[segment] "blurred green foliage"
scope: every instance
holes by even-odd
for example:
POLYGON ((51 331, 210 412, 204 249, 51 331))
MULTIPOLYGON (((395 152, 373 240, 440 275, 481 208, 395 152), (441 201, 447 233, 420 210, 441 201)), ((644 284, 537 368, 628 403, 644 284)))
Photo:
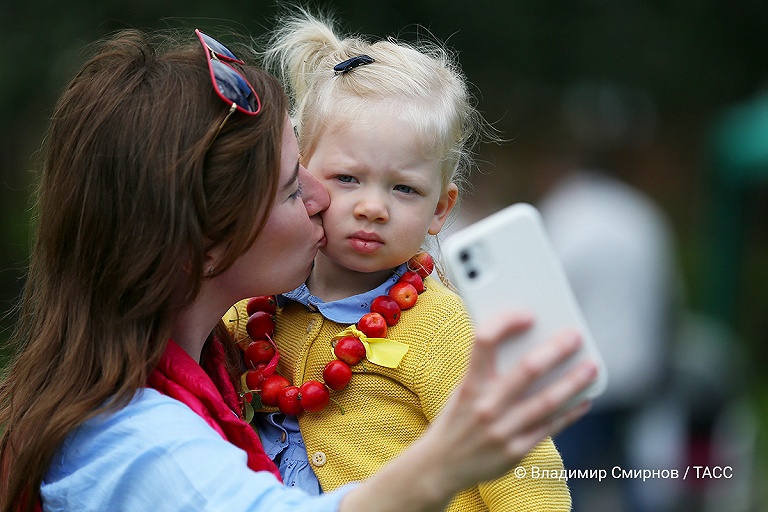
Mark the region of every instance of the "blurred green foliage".
MULTIPOLYGON (((410 0, 373 1, 332 0, 307 4, 331 9, 351 32, 411 39, 416 33, 432 35, 457 51, 463 67, 477 94, 480 109, 512 143, 501 147, 480 148, 481 171, 473 180, 480 200, 500 204, 537 198, 536 182, 541 160, 564 145, 558 105, 564 88, 585 80, 616 82, 644 90, 654 98, 658 113, 654 140, 627 160, 627 178, 657 200, 669 215, 677 236, 688 304, 724 321, 744 344, 753 367, 744 369, 744 374, 761 374, 760 368, 768 362, 768 349, 763 342, 768 325, 768 186, 764 174, 722 209, 723 203, 707 145, 714 121, 726 107, 750 100, 768 83, 768 3, 763 0, 410 0), (734 234, 726 238, 736 246, 725 273, 732 282, 724 289, 711 285, 723 259, 714 257, 726 241, 713 238, 724 226, 734 234), (720 305, 723 293, 735 314, 725 314, 720 305)), ((85 46, 110 32, 127 27, 148 28, 199 27, 215 35, 230 30, 257 36, 270 26, 282 2, 261 0, 246 2, 199 0, 99 0, 4 0, 0 5, 0 26, 6 58, 0 60, 0 335, 1 346, 12 327, 29 251, 32 196, 39 149, 56 96, 85 58, 85 46)), ((756 403, 768 396, 767 378, 757 376, 756 403)), ((762 406, 762 424, 768 424, 768 408, 762 406)))
MULTIPOLYGON (((407 40, 417 33, 430 33, 456 50, 478 97, 481 110, 515 143, 502 150, 482 149, 483 161, 491 161, 498 176, 499 169, 512 169, 502 180, 500 203, 533 198, 531 161, 549 146, 558 145, 557 104, 562 88, 584 79, 616 81, 644 89, 654 97, 659 111, 656 143, 636 164, 635 182, 667 208, 680 238, 681 256, 693 305, 704 302, 707 259, 700 239, 707 237, 707 207, 713 197, 702 145, 711 120, 723 107, 753 95, 765 83, 768 58, 768 4, 760 0, 579 0, 570 2, 545 0, 439 0, 368 2, 336 0, 327 3, 313 2, 336 13, 348 30, 379 36, 398 35, 407 40)), ((149 1, 9 0, 0 5, 0 21, 7 58, 0 60, 0 164, 2 216, 0 220, 0 309, 8 312, 19 295, 29 247, 29 229, 33 176, 38 150, 56 96, 84 58, 83 47, 100 37, 124 27, 155 28, 200 26, 217 34, 220 27, 258 36, 271 25, 281 2, 258 0, 243 2, 184 0, 149 1)), ((0 340, 5 336, 13 319, 13 313, 2 317, 0 340)), ((751 293, 764 293, 765 285, 751 293)))

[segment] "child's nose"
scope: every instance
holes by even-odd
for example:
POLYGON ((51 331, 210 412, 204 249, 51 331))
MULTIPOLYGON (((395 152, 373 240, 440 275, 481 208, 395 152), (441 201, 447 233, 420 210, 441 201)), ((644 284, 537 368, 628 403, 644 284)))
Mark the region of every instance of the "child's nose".
POLYGON ((355 218, 364 219, 373 222, 386 222, 389 218, 386 202, 381 198, 375 195, 367 195, 357 202, 354 211, 355 218))

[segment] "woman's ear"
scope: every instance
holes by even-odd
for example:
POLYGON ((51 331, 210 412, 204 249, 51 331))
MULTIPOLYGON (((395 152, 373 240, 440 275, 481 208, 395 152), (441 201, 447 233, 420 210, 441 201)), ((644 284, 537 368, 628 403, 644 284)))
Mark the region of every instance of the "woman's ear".
POLYGON ((441 230, 446 221, 449 214, 457 202, 458 196, 458 188, 456 184, 451 182, 440 197, 431 223, 428 232, 431 235, 437 235, 441 230))
POLYGON ((221 244, 220 244, 211 248, 206 251, 203 269, 203 273, 204 277, 210 277, 215 271, 221 262, 224 255, 226 246, 221 244))

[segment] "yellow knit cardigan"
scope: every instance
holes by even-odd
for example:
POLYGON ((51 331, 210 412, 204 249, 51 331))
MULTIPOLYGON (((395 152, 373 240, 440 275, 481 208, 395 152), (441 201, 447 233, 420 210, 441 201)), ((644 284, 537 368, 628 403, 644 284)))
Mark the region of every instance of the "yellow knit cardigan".
MULTIPOLYGON (((473 338, 473 329, 466 310, 459 298, 436 280, 427 277, 426 291, 420 294, 415 307, 402 313, 400 321, 388 330, 388 338, 408 344, 409 349, 398 368, 390 369, 365 361, 353 368, 353 377, 348 387, 331 395, 339 404, 330 403, 323 411, 301 414, 298 419, 309 459, 324 491, 329 491, 349 482, 362 480, 370 476, 419 437, 439 412, 465 374, 473 338)), ((541 475, 557 475, 563 468, 562 460, 551 439, 547 439, 534 448, 519 465, 526 471, 521 479, 511 472, 499 479, 476 486, 455 496, 447 510, 451 512, 569 511, 571 507, 570 493, 564 480, 541 475)), ((333 357, 330 339, 347 326, 333 322, 293 301, 277 313, 276 342, 280 351, 278 371, 298 385, 309 379, 322 380, 322 369, 333 357)), ((227 323, 236 339, 247 337, 243 321, 227 323)), ((240 301, 225 319, 245 318, 246 301, 240 301)))

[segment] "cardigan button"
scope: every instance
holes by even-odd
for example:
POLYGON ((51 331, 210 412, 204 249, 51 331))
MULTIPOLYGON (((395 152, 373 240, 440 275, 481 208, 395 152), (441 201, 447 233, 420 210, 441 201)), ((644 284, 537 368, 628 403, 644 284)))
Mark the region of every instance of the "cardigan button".
POLYGON ((317 322, 317 320, 316 319, 312 319, 308 324, 306 330, 307 333, 311 333, 315 326, 317 322))
POLYGON ((327 461, 327 459, 326 454, 320 451, 317 451, 312 455, 311 460, 312 464, 317 467, 322 467, 327 461))

